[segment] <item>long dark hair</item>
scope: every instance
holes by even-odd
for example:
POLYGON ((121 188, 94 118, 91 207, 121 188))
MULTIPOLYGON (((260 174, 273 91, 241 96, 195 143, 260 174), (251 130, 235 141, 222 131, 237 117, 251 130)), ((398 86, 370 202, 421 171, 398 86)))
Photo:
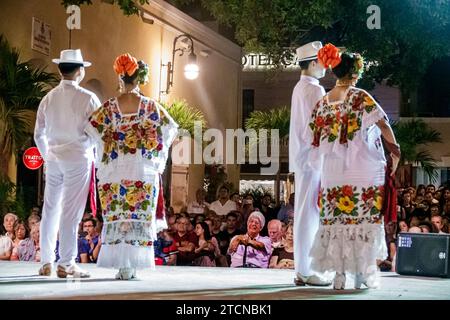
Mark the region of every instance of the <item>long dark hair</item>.
POLYGON ((204 236, 206 241, 210 240, 212 238, 211 233, 209 229, 209 227, 207 223, 205 222, 197 222, 196 225, 200 225, 204 231, 204 236))

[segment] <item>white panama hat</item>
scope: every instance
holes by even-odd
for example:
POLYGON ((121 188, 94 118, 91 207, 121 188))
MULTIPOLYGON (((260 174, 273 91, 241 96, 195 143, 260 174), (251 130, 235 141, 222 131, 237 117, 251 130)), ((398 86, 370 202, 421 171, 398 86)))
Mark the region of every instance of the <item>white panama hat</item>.
POLYGON ((323 47, 322 43, 319 41, 315 41, 304 45, 296 49, 296 53, 298 58, 298 61, 305 61, 317 59, 317 55, 319 50, 323 47))
POLYGON ((87 61, 83 61, 83 58, 80 49, 69 49, 67 50, 62 50, 60 54, 60 58, 58 59, 52 59, 52 60, 55 64, 66 63, 82 64, 85 68, 91 66, 91 62, 87 61))

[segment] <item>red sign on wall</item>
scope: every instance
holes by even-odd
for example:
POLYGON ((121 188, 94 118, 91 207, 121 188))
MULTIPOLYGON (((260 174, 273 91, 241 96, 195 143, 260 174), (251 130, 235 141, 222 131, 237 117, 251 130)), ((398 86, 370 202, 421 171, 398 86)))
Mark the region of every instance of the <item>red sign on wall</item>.
POLYGON ((40 153, 37 147, 31 147, 26 150, 23 155, 23 162, 26 167, 31 170, 36 170, 40 168, 44 162, 40 153))

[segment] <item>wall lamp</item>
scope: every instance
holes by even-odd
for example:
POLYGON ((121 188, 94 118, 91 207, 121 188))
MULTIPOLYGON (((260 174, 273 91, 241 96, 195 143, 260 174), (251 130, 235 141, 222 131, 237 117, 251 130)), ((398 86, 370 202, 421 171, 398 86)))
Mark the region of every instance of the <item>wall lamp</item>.
POLYGON ((160 92, 164 94, 168 94, 173 84, 175 57, 176 53, 179 52, 179 56, 182 56, 186 53, 188 53, 188 62, 184 68, 184 74, 187 79, 192 80, 196 79, 199 74, 199 68, 197 64, 197 57, 194 51, 194 44, 193 40, 191 36, 187 34, 183 34, 176 37, 173 42, 172 57, 172 61, 170 61, 166 64, 162 64, 163 67, 167 67, 167 79, 166 90, 160 92), (179 42, 179 46, 177 48, 177 42, 179 42))

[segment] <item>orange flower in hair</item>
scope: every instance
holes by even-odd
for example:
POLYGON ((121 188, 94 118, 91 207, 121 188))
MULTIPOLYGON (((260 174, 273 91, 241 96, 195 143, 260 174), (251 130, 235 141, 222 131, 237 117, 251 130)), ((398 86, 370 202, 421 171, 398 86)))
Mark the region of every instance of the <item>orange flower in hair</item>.
POLYGON ((340 53, 338 48, 333 45, 329 43, 319 50, 318 55, 318 59, 321 64, 326 68, 330 68, 332 69, 334 68, 341 63, 341 58, 340 53))
POLYGON ((118 75, 123 76, 126 74, 129 76, 133 75, 138 68, 139 67, 136 59, 129 54, 127 53, 119 56, 116 59, 113 66, 115 71, 118 75))

